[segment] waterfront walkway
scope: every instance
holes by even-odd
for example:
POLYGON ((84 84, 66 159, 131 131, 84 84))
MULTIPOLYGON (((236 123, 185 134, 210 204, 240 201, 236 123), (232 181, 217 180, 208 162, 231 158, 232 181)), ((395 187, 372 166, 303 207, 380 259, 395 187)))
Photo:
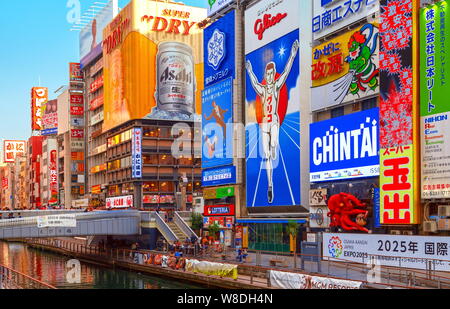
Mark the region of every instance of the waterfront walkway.
POLYGON ((245 289, 271 289, 268 274, 270 270, 275 270, 298 273, 336 279, 358 281, 362 282, 364 288, 376 288, 380 289, 393 288, 407 289, 412 288, 434 288, 439 286, 424 284, 418 276, 414 278, 404 269, 390 270, 387 279, 384 272, 380 283, 372 283, 367 281, 368 268, 364 265, 360 265, 353 263, 339 263, 331 261, 320 261, 320 271, 316 262, 302 261, 301 257, 296 258, 297 262, 296 266, 293 256, 279 255, 264 253, 249 253, 249 257, 245 263, 238 263, 234 252, 220 253, 214 253, 185 257, 189 259, 237 265, 238 269, 238 277, 234 279, 210 275, 206 275, 152 265, 135 262, 135 254, 168 254, 163 252, 148 251, 144 250, 134 251, 126 249, 111 249, 103 250, 95 246, 84 246, 80 240, 62 239, 35 239, 27 241, 30 246, 51 251, 85 260, 90 262, 107 266, 114 266, 145 273, 179 279, 202 284, 212 288, 245 289))

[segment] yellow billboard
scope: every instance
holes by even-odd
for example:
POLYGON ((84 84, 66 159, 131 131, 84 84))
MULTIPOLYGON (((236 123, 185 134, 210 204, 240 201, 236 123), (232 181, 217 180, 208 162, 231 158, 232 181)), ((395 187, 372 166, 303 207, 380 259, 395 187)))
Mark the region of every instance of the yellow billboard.
POLYGON ((380 214, 381 224, 390 225, 402 225, 417 224, 417 219, 416 208, 414 202, 414 183, 415 179, 414 170, 414 145, 408 145, 389 148, 381 150, 380 182, 381 192, 381 216, 380 214))
POLYGON ((203 48, 203 31, 198 24, 206 18, 207 10, 175 3, 167 3, 148 0, 132 0, 104 30, 103 36, 104 72, 104 129, 108 130, 132 119, 147 118, 151 119, 194 120, 197 115, 201 115, 201 93, 204 87, 203 48))

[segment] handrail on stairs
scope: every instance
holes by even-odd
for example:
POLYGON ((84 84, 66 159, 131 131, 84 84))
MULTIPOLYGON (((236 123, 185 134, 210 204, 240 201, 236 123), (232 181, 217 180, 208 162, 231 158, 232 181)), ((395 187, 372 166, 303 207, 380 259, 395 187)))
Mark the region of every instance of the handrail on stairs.
POLYGON ((154 214, 157 228, 161 233, 166 240, 170 243, 174 243, 179 240, 178 239, 176 235, 170 228, 157 212, 152 213, 154 214))
POLYGON ((199 238, 191 228, 182 218, 177 211, 176 213, 175 211, 174 221, 178 228, 190 239, 194 236, 197 240, 199 238))

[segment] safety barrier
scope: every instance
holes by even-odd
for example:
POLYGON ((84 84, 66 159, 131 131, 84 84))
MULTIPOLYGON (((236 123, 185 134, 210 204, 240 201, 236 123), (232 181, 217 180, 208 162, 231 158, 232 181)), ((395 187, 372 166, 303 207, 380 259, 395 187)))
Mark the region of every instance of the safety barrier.
POLYGON ((45 283, 8 267, 0 264, 0 289, 57 289, 53 286, 45 283))
MULTIPOLYGON (((365 264, 352 262, 340 259, 330 260, 316 256, 323 265, 321 271, 313 269, 314 263, 310 262, 302 263, 302 259, 310 259, 313 255, 295 255, 298 260, 297 267, 294 262, 292 254, 257 251, 249 251, 247 258, 239 262, 235 250, 211 247, 206 250, 198 250, 193 247, 183 248, 183 257, 188 259, 192 258, 204 261, 238 265, 238 280, 246 283, 263 285, 270 289, 270 281, 268 275, 270 270, 277 270, 287 272, 303 274, 315 274, 320 277, 338 280, 350 280, 361 282, 363 288, 421 289, 432 288, 450 288, 450 278, 434 272, 430 276, 430 272, 392 267, 383 267, 380 271, 380 275, 384 282, 377 282, 369 280, 367 276, 371 270, 365 264), (270 265, 270 261, 275 261, 277 265, 270 265)), ((132 250, 120 248, 102 248, 98 246, 89 246, 58 239, 33 239, 28 242, 62 249, 79 254, 130 263, 141 264, 137 256, 145 254, 167 254, 169 251, 132 250)))

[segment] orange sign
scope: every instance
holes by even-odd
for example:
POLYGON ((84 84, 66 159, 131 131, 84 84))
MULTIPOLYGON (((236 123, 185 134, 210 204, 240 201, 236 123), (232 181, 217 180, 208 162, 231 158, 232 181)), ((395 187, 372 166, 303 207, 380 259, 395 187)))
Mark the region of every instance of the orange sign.
POLYGON ((4 152, 4 163, 14 163, 17 156, 24 156, 26 152, 26 142, 24 141, 13 141, 7 140, 5 141, 4 142, 4 148, 3 146, 4 152))
POLYGON ((105 29, 103 33, 104 69, 104 130, 108 130, 132 119, 149 118, 156 118, 165 112, 183 115, 193 119, 196 114, 201 114, 201 93, 204 87, 203 48, 203 30, 197 25, 207 17, 206 9, 171 3, 147 0, 143 1, 132 0, 105 29))
POLYGON ((44 129, 43 124, 43 108, 48 100, 48 88, 42 87, 34 87, 31 91, 32 102, 31 103, 31 107, 32 131, 40 131, 44 129))

